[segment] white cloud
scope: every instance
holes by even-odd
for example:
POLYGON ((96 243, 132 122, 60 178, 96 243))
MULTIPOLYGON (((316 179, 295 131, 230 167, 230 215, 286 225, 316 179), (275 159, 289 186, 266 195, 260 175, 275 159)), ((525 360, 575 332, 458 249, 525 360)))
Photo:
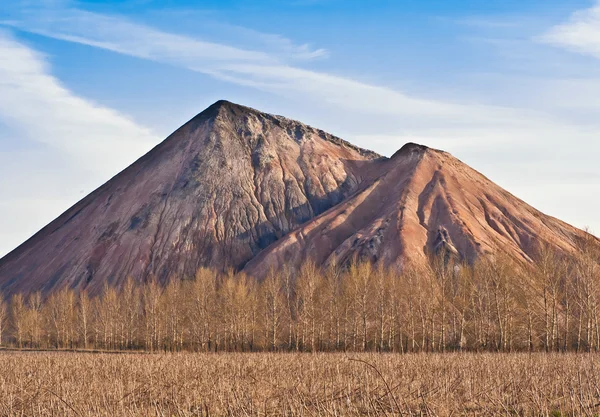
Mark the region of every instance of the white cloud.
POLYGON ((329 57, 329 51, 323 48, 313 48, 309 43, 297 44, 290 39, 278 34, 265 33, 252 29, 234 25, 213 22, 213 26, 222 29, 220 35, 233 35, 239 40, 244 40, 260 44, 262 50, 269 51, 272 55, 280 57, 283 60, 301 61, 325 58, 329 57))
POLYGON ((8 33, 0 31, 0 119, 7 128, 19 137, 18 141, 23 146, 8 146, 15 141, 4 137, 0 139, 0 243, 0 255, 14 247, 24 239, 15 230, 32 231, 32 224, 38 227, 50 221, 77 199, 83 196, 82 191, 89 192, 148 150, 159 140, 152 133, 114 110, 97 105, 72 93, 51 75, 45 57, 11 37, 8 33), (15 206, 22 215, 14 215, 15 206))
MULTIPOLYGON (((356 112, 364 116, 378 116, 412 131, 424 130, 422 139, 429 139, 431 126, 436 126, 439 131, 451 130, 453 134, 444 136, 462 142, 453 132, 461 130, 469 137, 482 130, 512 130, 519 129, 535 138, 536 130, 557 127, 564 131, 565 125, 537 110, 456 102, 415 96, 393 89, 334 74, 302 68, 285 62, 286 57, 316 57, 326 54, 325 50, 311 48, 307 45, 296 45, 287 38, 233 26, 240 36, 262 37, 264 43, 275 43, 277 51, 244 49, 163 31, 127 20, 116 15, 110 16, 67 7, 48 7, 35 9, 23 8, 4 24, 23 30, 57 39, 88 45, 126 55, 184 68, 235 84, 254 88, 297 100, 328 105, 338 111, 356 112)), ((389 145, 393 147, 402 145, 400 138, 389 145)))
POLYGON ((71 8, 57 9, 44 9, 39 13, 24 11, 21 20, 6 21, 5 24, 17 26, 21 29, 62 40, 89 45, 145 59, 155 59, 160 56, 162 60, 175 65, 188 66, 199 61, 208 60, 212 62, 275 62, 275 59, 266 53, 241 49, 222 44, 194 39, 185 36, 168 33, 130 22, 122 18, 94 13, 71 8))
MULTIPOLYGON (((486 110, 473 105, 463 106, 454 103, 412 97, 401 92, 379 86, 364 83, 344 77, 295 67, 282 62, 278 56, 259 51, 241 49, 157 30, 116 16, 108 16, 71 8, 63 9, 45 9, 39 12, 23 12, 19 18, 4 23, 22 30, 58 39, 87 45, 131 56, 185 68, 237 84, 256 88, 281 95, 300 94, 353 110, 400 115, 407 117, 441 117, 455 121, 458 116, 469 114, 469 122, 491 116, 496 120, 503 115, 499 108, 493 115, 485 114, 486 110)), ((265 35, 276 38, 277 42, 286 44, 298 53, 298 48, 287 39, 273 35, 265 35)), ((309 55, 319 55, 321 50, 314 51, 305 46, 299 48, 309 55)))
POLYGON ((146 148, 157 139, 149 130, 139 126, 131 120, 111 109, 97 105, 72 93, 49 73, 49 69, 44 57, 30 48, 16 41, 5 33, 0 32, 0 107, 0 116, 7 124, 20 131, 30 140, 42 143, 56 149, 69 156, 74 163, 84 162, 85 166, 110 170, 120 167, 134 155, 146 148), (114 148, 120 150, 123 156, 115 155, 114 148))
POLYGON ((571 51, 600 58, 600 1, 596 5, 588 9, 577 11, 564 23, 553 27, 542 36, 537 39, 540 41, 549 44, 567 49, 571 51))
POLYGON ((294 43, 289 39, 280 35, 274 34, 269 34, 251 31, 255 33, 258 38, 262 40, 265 44, 270 45, 288 55, 294 59, 310 60, 311 59, 328 57, 329 53, 326 49, 322 48, 314 49, 308 44, 304 44, 298 45, 294 43))

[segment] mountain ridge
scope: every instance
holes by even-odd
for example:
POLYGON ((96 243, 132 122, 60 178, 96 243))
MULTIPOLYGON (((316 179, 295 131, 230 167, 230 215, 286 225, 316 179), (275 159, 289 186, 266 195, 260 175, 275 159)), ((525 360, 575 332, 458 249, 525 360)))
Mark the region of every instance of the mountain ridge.
POLYGON ((541 245, 550 244, 566 254, 576 251, 577 242, 585 233, 555 218, 544 214, 495 184, 491 180, 447 152, 416 144, 410 143, 405 145, 388 160, 380 175, 370 183, 363 183, 363 190, 291 232, 250 261, 243 271, 254 276, 263 276, 271 269, 289 268, 296 269, 308 258, 320 265, 344 264, 353 259, 382 262, 387 266, 397 266, 401 269, 408 264, 422 264, 441 245, 470 263, 482 256, 503 253, 517 261, 532 262, 541 245))

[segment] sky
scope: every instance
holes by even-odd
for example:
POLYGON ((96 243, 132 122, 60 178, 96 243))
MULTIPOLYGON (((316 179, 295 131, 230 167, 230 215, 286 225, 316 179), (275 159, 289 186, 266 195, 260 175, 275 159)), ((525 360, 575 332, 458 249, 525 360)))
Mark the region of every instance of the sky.
POLYGON ((301 121, 388 156, 410 141, 446 150, 543 212, 599 234, 600 226, 600 0, 317 0, 110 0, 1 0, 0 5, 0 257, 10 251, 86 195, 111 178, 213 102, 224 99, 301 121))

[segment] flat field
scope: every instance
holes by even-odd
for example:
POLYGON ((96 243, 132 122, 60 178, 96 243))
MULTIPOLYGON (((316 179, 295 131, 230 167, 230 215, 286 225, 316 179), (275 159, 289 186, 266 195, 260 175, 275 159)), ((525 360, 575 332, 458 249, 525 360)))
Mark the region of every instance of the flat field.
POLYGON ((448 416, 452 415, 597 416, 600 412, 600 354, 405 354, 296 354, 292 353, 158 354, 102 354, 59 352, 2 352, 0 356, 0 416, 182 416, 229 415, 236 416, 287 415, 291 416, 362 415, 448 416))

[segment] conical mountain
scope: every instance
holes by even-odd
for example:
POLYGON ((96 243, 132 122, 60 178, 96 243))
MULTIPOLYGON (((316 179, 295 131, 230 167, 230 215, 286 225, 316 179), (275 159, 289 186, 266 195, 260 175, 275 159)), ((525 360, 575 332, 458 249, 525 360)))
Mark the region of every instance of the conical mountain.
POLYGON ((409 264, 427 262, 427 256, 443 249, 461 261, 471 262, 484 255, 503 253, 518 263, 530 263, 538 247, 548 245, 571 254, 586 233, 536 210, 447 153, 409 143, 389 159, 356 147, 336 137, 304 124, 220 100, 180 128, 152 151, 97 189, 0 261, 0 290, 6 294, 40 290, 47 293, 58 288, 86 289, 92 294, 100 292, 105 285, 120 286, 128 276, 139 282, 192 276, 199 267, 242 270, 260 279, 272 268, 297 268, 309 258, 320 265, 345 264, 356 258, 400 269, 409 264))
POLYGON ((259 252, 292 230, 344 200, 359 188, 366 166, 379 164, 382 158, 373 152, 363 150, 324 132, 282 117, 270 115, 224 101, 219 101, 184 125, 154 149, 70 209, 0 261, 0 291, 10 294, 19 291, 50 291, 60 287, 85 288, 96 294, 106 284, 118 286, 128 277, 141 281, 155 278, 164 281, 173 276, 193 276, 198 267, 205 266, 223 270, 229 268, 240 269, 259 252))
POLYGON ((367 167, 371 171, 354 195, 285 236, 247 264, 245 271, 252 275, 262 277, 272 268, 297 268, 308 258, 320 265, 344 265, 353 260, 369 261, 400 269, 410 265, 422 265, 437 253, 454 254, 458 261, 471 263, 482 256, 503 254, 518 264, 530 264, 542 246, 550 246, 565 254, 573 254, 584 237, 589 236, 584 232, 540 212, 517 198, 448 153, 414 144, 407 144, 385 163, 367 167))

